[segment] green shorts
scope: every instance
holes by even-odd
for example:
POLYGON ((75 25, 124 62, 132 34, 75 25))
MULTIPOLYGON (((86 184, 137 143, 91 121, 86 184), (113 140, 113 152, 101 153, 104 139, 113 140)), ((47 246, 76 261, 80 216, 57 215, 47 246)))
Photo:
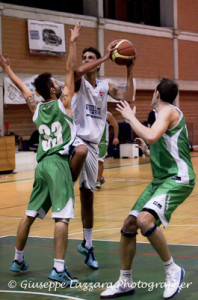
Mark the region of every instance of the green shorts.
POLYGON ((38 164, 35 171, 35 176, 32 193, 30 199, 26 213, 27 216, 37 217, 44 218, 48 211, 52 206, 52 218, 58 218, 69 219, 74 217, 74 198, 73 183, 70 169, 68 159, 67 157, 54 154, 55 155, 47 156, 42 159, 38 164))
POLYGON ((172 214, 177 207, 191 194, 195 185, 194 181, 188 184, 183 184, 176 182, 172 177, 164 179, 163 183, 155 183, 154 181, 149 184, 144 191, 140 196, 131 210, 129 215, 133 215, 137 217, 140 211, 144 208, 150 209, 155 211, 159 218, 156 223, 158 225, 163 224, 164 228, 168 225, 172 214))
POLYGON ((98 145, 99 149, 99 159, 98 157, 99 161, 100 161, 104 162, 105 158, 108 148, 108 144, 102 143, 98 145))

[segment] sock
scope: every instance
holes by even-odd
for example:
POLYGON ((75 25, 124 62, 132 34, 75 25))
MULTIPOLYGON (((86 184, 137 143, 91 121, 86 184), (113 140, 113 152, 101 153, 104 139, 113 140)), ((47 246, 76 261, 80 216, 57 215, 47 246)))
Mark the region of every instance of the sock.
POLYGON ((164 261, 165 271, 167 271, 171 266, 171 268, 175 266, 176 266, 176 265, 172 257, 171 257, 169 261, 165 262, 164 261))
POLYGON ((62 272, 64 270, 65 266, 65 260, 59 259, 54 259, 54 267, 58 272, 62 272))
POLYGON ((120 278, 119 279, 123 281, 132 282, 132 270, 120 270, 120 278))
POLYGON ((16 246, 15 249, 15 255, 14 260, 17 260, 20 264, 23 260, 24 262, 24 250, 21 251, 17 250, 16 246))
POLYGON ((93 228, 89 228, 87 229, 85 228, 83 229, 84 233, 84 238, 86 242, 85 245, 86 248, 89 249, 92 247, 92 238, 93 228))

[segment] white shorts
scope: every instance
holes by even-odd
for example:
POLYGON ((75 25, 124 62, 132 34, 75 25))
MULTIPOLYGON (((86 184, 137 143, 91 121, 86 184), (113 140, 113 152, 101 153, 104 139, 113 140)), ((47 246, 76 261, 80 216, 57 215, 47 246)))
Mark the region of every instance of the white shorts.
POLYGON ((85 161, 83 165, 82 169, 80 173, 79 180, 79 188, 81 188, 84 184, 84 187, 94 192, 97 180, 98 170, 98 145, 96 144, 87 142, 78 137, 76 137, 75 142, 74 140, 73 146, 84 145, 86 145, 88 149, 88 153, 85 161))

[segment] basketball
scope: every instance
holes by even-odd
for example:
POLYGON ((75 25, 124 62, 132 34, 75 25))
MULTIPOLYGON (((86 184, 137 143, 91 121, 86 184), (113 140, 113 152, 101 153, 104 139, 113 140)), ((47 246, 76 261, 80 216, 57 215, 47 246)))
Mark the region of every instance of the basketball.
POLYGON ((113 62, 119 65, 126 65, 130 63, 136 56, 136 50, 133 44, 128 40, 124 39, 120 39, 119 41, 118 39, 118 43, 115 50, 111 52, 111 56, 110 57, 113 62))

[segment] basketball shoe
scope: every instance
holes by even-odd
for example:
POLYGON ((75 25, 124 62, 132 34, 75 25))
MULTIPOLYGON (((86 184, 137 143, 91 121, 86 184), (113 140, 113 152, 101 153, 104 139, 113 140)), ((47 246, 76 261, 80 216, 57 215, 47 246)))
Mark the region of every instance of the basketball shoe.
POLYGON ((80 253, 85 256, 86 256, 85 262, 90 268, 94 269, 98 269, 99 267, 97 260, 95 258, 93 250, 94 250, 94 247, 92 247, 89 249, 85 247, 85 242, 87 241, 83 240, 82 244, 79 244, 77 248, 79 252, 80 253))
POLYGON ((185 276, 185 272, 183 268, 179 267, 178 265, 174 265, 173 267, 168 269, 166 272, 166 277, 164 294, 163 295, 164 299, 168 299, 172 298, 177 294, 180 292, 181 288, 182 281, 184 276, 185 276))

